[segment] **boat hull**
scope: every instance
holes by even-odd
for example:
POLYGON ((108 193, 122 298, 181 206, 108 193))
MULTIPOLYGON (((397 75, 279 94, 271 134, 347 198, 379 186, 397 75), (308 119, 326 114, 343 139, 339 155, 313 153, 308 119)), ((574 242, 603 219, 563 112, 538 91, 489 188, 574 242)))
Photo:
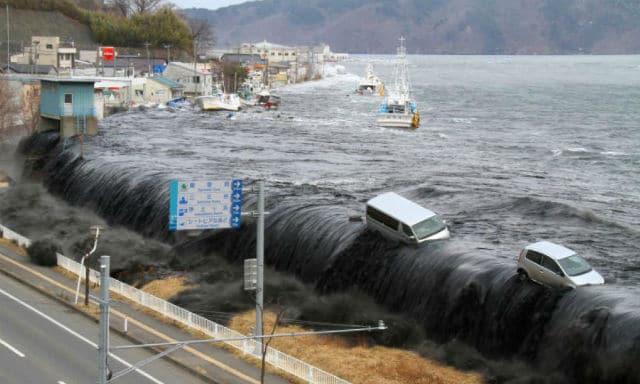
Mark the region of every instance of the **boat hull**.
POLYGON ((386 127, 402 128, 411 129, 415 129, 419 127, 419 116, 417 113, 411 114, 401 114, 386 113, 382 114, 379 114, 377 118, 377 123, 379 126, 386 127))
POLYGON ((204 111, 238 111, 241 107, 240 103, 239 98, 235 97, 228 97, 225 99, 224 97, 208 96, 199 97, 196 101, 198 106, 204 111))

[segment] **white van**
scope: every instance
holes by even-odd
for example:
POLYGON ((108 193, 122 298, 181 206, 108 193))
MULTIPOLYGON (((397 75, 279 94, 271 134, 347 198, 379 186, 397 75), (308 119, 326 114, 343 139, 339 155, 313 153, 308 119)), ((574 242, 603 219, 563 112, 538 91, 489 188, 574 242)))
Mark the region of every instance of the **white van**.
POLYGON ((444 239, 448 239, 450 235, 445 222, 435 213, 393 192, 388 192, 369 200, 366 205, 366 222, 369 229, 380 232, 384 236, 393 240, 398 240, 410 244, 418 244, 426 241, 444 239))

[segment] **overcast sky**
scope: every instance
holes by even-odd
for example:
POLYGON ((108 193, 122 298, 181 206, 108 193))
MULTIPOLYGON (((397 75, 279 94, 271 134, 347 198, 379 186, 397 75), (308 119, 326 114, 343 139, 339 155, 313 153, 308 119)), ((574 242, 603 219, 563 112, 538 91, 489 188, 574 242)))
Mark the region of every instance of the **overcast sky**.
POLYGON ((188 8, 195 7, 202 8, 215 9, 227 6, 241 3, 246 2, 251 0, 170 0, 170 2, 174 4, 180 8, 188 8))

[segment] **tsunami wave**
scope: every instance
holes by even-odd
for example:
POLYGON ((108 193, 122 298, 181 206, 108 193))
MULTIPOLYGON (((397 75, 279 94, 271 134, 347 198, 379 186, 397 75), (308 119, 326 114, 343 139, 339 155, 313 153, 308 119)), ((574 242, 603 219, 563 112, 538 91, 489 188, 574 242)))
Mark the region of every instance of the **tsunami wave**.
MULTIPOLYGON (((392 243, 367 230, 364 223, 347 220, 363 206, 357 199, 324 190, 319 196, 292 193, 293 187, 287 186, 288 191, 271 200, 265 228, 265 260, 275 270, 296 276, 319 292, 329 295, 347 292, 361 292, 389 310, 415 321, 427 339, 440 343, 459 342, 471 346, 491 359, 519 359, 529 362, 551 382, 637 383, 640 379, 640 304, 635 291, 625 287, 609 286, 586 287, 566 292, 551 290, 523 279, 515 274, 515 261, 486 255, 455 239, 455 223, 452 240, 415 247, 392 243)), ((88 207, 106 219, 109 224, 125 226, 145 236, 182 244, 182 260, 173 262, 185 268, 196 266, 202 270, 219 266, 220 259, 201 257, 209 250, 218 250, 231 265, 255 255, 255 226, 248 221, 237 231, 204 232, 199 238, 183 242, 166 230, 168 218, 168 174, 142 172, 132 164, 109 165, 99 160, 85 160, 69 151, 61 153, 61 144, 55 134, 36 135, 23 144, 22 150, 30 160, 24 169, 34 175, 41 175, 48 189, 71 204, 88 207), (193 252, 193 261, 185 251, 193 252)), ((608 226, 605 220, 563 204, 518 197, 491 208, 541 216, 557 215, 608 226)), ((417 188, 412 193, 417 196, 435 196, 440 193, 452 193, 436 188, 417 188)), ((200 291, 189 295, 202 297, 213 293, 200 291)), ((241 289, 238 281, 233 289, 241 289)))

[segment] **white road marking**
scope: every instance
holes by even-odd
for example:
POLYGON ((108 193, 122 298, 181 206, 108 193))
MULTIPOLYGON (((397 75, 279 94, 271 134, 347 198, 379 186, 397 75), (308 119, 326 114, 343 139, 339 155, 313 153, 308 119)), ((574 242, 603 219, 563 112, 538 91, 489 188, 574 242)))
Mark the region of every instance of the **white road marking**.
POLYGON ((4 340, 0 339, 0 344, 1 344, 7 348, 20 357, 25 357, 25 354, 20 351, 6 342, 4 340))
MULTIPOLYGON (((44 318, 45 319, 56 325, 70 334, 85 342, 96 349, 98 348, 97 344, 88 339, 42 312, 0 288, 0 293, 19 304, 44 318)), ((151 381, 157 384, 164 384, 163 382, 155 378, 143 370, 139 369, 134 370, 151 381)), ((110 356, 127 367, 132 367, 132 365, 121 358, 109 352, 109 356, 110 356)))
POLYGON ((66 384, 66 383, 62 381, 58 381, 57 384, 66 384))

